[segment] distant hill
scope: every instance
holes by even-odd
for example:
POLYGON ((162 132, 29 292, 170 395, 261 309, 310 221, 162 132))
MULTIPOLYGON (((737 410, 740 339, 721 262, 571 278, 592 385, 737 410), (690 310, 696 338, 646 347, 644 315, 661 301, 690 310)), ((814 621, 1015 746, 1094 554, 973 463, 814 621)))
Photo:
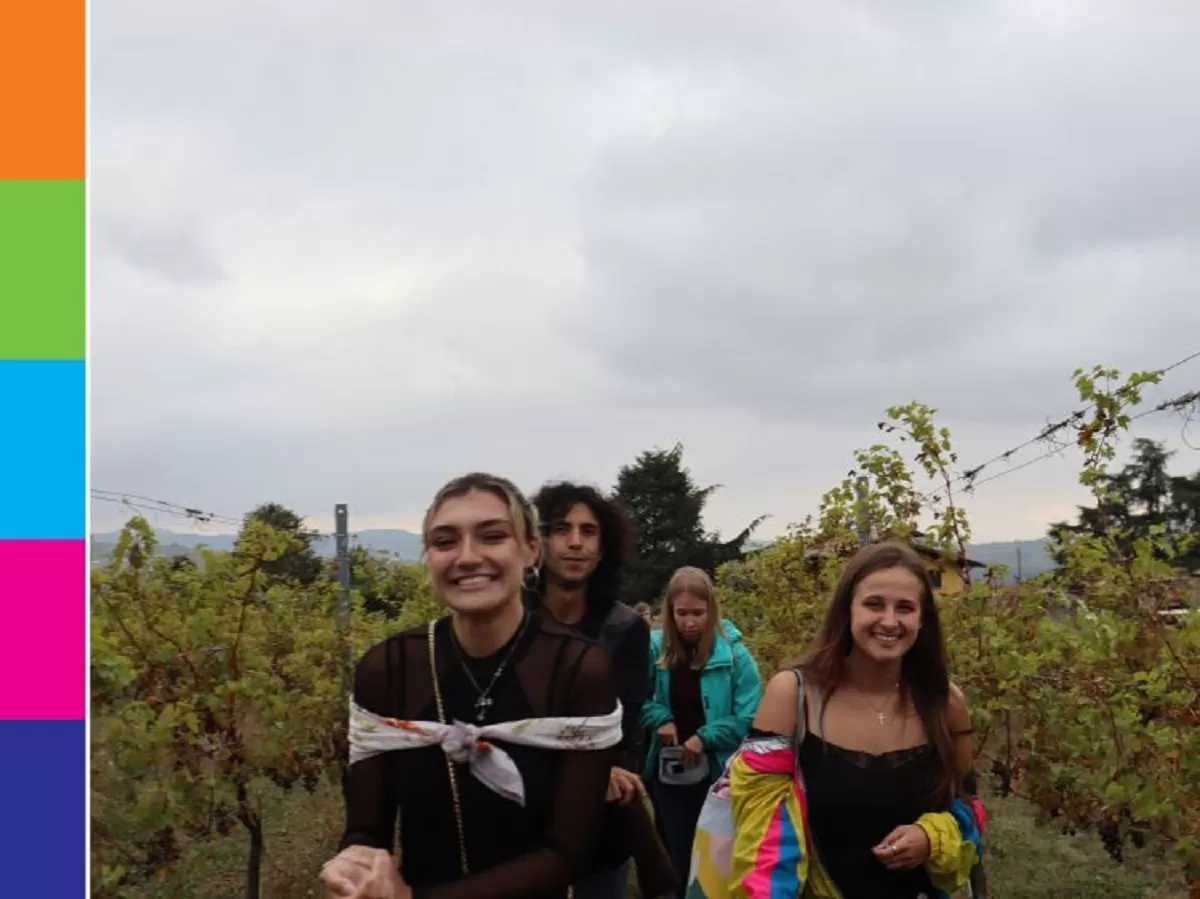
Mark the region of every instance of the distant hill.
MULTIPOLYGON (((417 561, 421 553, 421 540, 419 535, 400 529, 374 529, 352 533, 351 546, 365 546, 368 550, 392 553, 406 561, 417 561)), ((155 534, 160 542, 159 551, 164 556, 184 556, 192 554, 197 547, 204 546, 216 550, 231 550, 235 544, 236 534, 203 534, 176 532, 166 529, 156 529, 155 534)), ((91 556, 93 564, 102 563, 109 559, 119 536, 119 531, 96 533, 91 536, 91 556)), ((331 537, 314 541, 314 549, 320 555, 331 558, 334 554, 334 541, 331 537)))
POLYGON ((1049 554, 1044 540, 1026 540, 1024 541, 998 542, 968 545, 968 555, 970 559, 989 565, 1005 565, 1009 570, 1008 581, 1012 582, 1019 576, 1026 581, 1040 574, 1053 570, 1056 566, 1049 554))
MULTIPOLYGON (((1010 570, 1009 580, 1013 580, 1019 572, 1025 580, 1055 568, 1042 539, 974 544, 967 547, 970 559, 989 565, 1006 565, 1010 570)), ((363 546, 372 551, 388 552, 406 561, 418 561, 421 553, 420 535, 401 529, 375 529, 360 531, 352 535, 352 545, 363 546)), ((216 550, 231 550, 237 537, 231 534, 201 534, 177 532, 166 529, 157 529, 156 534, 160 542, 160 552, 167 556, 191 555, 198 546, 203 545, 216 550)), ((91 541, 93 565, 109 560, 119 534, 115 532, 92 534, 91 541)), ((321 556, 333 557, 335 543, 331 537, 315 542, 314 547, 321 556)), ((748 547, 767 545, 770 541, 748 541, 748 547)))
MULTIPOLYGON (((111 558, 116 542, 117 535, 94 535, 91 539, 91 564, 94 566, 106 564, 111 558)), ((159 554, 168 557, 192 556, 196 548, 173 542, 168 543, 160 543, 158 550, 159 554)))

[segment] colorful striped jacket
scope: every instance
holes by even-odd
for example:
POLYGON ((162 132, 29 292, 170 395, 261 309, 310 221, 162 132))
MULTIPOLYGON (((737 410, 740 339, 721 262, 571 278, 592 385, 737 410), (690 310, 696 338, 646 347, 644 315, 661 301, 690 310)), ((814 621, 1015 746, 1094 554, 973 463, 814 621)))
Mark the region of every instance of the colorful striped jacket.
MULTIPOLYGON (((731 760, 726 776, 713 790, 728 790, 733 829, 729 872, 705 871, 703 860, 691 884, 701 896, 710 892, 702 886, 716 877, 725 882, 725 895, 750 899, 790 896, 812 899, 843 899, 819 861, 807 825, 807 800, 803 778, 795 764, 794 743, 785 737, 750 737, 731 760)), ((982 856, 981 824, 974 806, 957 798, 946 812, 925 814, 915 822, 929 837, 932 852, 924 864, 932 882, 944 899, 967 884, 971 869, 982 856)), ((696 857, 703 859, 711 854, 698 845, 696 857)), ((698 839, 710 839, 710 834, 698 832, 698 839)))

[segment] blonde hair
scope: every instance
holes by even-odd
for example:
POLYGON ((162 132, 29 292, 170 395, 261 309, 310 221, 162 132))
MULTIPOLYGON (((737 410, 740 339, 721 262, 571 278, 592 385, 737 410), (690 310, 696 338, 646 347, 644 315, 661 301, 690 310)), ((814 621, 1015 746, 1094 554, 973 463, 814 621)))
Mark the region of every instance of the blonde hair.
POLYGON ((500 499, 508 508, 509 516, 517 538, 522 544, 536 542, 540 553, 540 539, 538 515, 536 509, 512 482, 502 477, 481 472, 473 472, 451 480, 437 492, 424 517, 422 527, 422 545, 427 550, 430 525, 443 504, 449 499, 461 497, 474 490, 488 493, 500 499))
POLYGON ((701 669, 708 663, 717 635, 723 635, 720 609, 714 585, 708 574, 699 568, 687 566, 676 570, 669 580, 665 593, 662 609, 662 651, 657 662, 659 669, 669 670, 687 661, 688 653, 673 616, 673 603, 679 597, 685 595, 692 596, 706 603, 708 615, 704 630, 692 661, 692 667, 697 670, 701 669))

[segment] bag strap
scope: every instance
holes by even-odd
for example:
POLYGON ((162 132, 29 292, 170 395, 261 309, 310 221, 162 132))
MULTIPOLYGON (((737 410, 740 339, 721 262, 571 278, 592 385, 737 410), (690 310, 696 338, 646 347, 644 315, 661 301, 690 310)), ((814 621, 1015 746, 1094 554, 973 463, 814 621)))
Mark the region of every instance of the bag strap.
POLYGON ((799 668, 793 668, 792 670, 797 682, 798 691, 796 720, 793 737, 797 754, 807 733, 807 696, 805 682, 802 672, 799 668))
MULTIPOLYGON (((807 733, 807 697, 806 682, 799 667, 792 669, 798 685, 797 716, 794 734, 794 751, 793 756, 794 774, 798 781, 803 781, 800 757, 802 744, 807 733)), ((817 859, 818 855, 814 837, 806 819, 804 829, 807 852, 813 859, 817 859)), ((816 703, 817 728, 821 727, 820 717, 822 713, 823 703, 820 692, 814 687, 816 703)), ((806 804, 801 802, 802 814, 807 817, 806 804)))
MULTIPOLYGON (((462 873, 465 878, 469 873, 469 867, 465 841, 465 834, 458 781, 454 765, 448 754, 444 753, 456 823, 462 873)), ((428 645, 431 675, 439 722, 443 725, 448 725, 436 667, 435 644, 436 621, 430 621, 428 627, 428 645)))
MULTIPOLYGON (((448 755, 444 753, 451 791, 458 838, 462 873, 464 877, 470 875, 465 839, 465 832, 457 774, 453 763, 448 755)), ((431 675, 439 722, 444 725, 448 724, 441 692, 436 665, 435 648, 436 644, 435 633, 437 620, 428 623, 428 645, 431 675)), ((568 887, 566 894, 567 899, 574 899, 574 885, 568 887)))

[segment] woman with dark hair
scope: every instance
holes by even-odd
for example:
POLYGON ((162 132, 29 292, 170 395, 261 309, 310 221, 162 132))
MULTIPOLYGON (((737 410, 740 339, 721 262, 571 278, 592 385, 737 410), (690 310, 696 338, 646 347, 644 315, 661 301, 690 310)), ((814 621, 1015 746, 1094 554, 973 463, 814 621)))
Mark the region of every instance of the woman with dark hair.
POLYGON ((930 580, 922 559, 907 545, 888 543, 866 547, 850 560, 835 591, 814 646, 801 661, 771 678, 748 739, 731 765, 729 788, 735 832, 730 884, 734 895, 760 895, 757 884, 783 884, 793 894, 820 899, 917 899, 945 895, 963 887, 982 850, 978 824, 963 788, 973 762, 970 715, 963 694, 949 679, 946 650, 930 580))
POLYGON ((615 747, 621 739, 621 709, 613 694, 607 657, 599 647, 524 605, 522 587, 534 572, 540 551, 536 513, 509 480, 473 473, 448 483, 436 496, 422 525, 426 561, 435 596, 449 609, 449 616, 390 638, 368 650, 357 666, 350 712, 350 763, 344 781, 346 822, 341 851, 321 872, 326 896, 350 899, 475 899, 479 897, 564 897, 592 859, 615 747), (401 874, 393 858, 398 814, 401 874))

